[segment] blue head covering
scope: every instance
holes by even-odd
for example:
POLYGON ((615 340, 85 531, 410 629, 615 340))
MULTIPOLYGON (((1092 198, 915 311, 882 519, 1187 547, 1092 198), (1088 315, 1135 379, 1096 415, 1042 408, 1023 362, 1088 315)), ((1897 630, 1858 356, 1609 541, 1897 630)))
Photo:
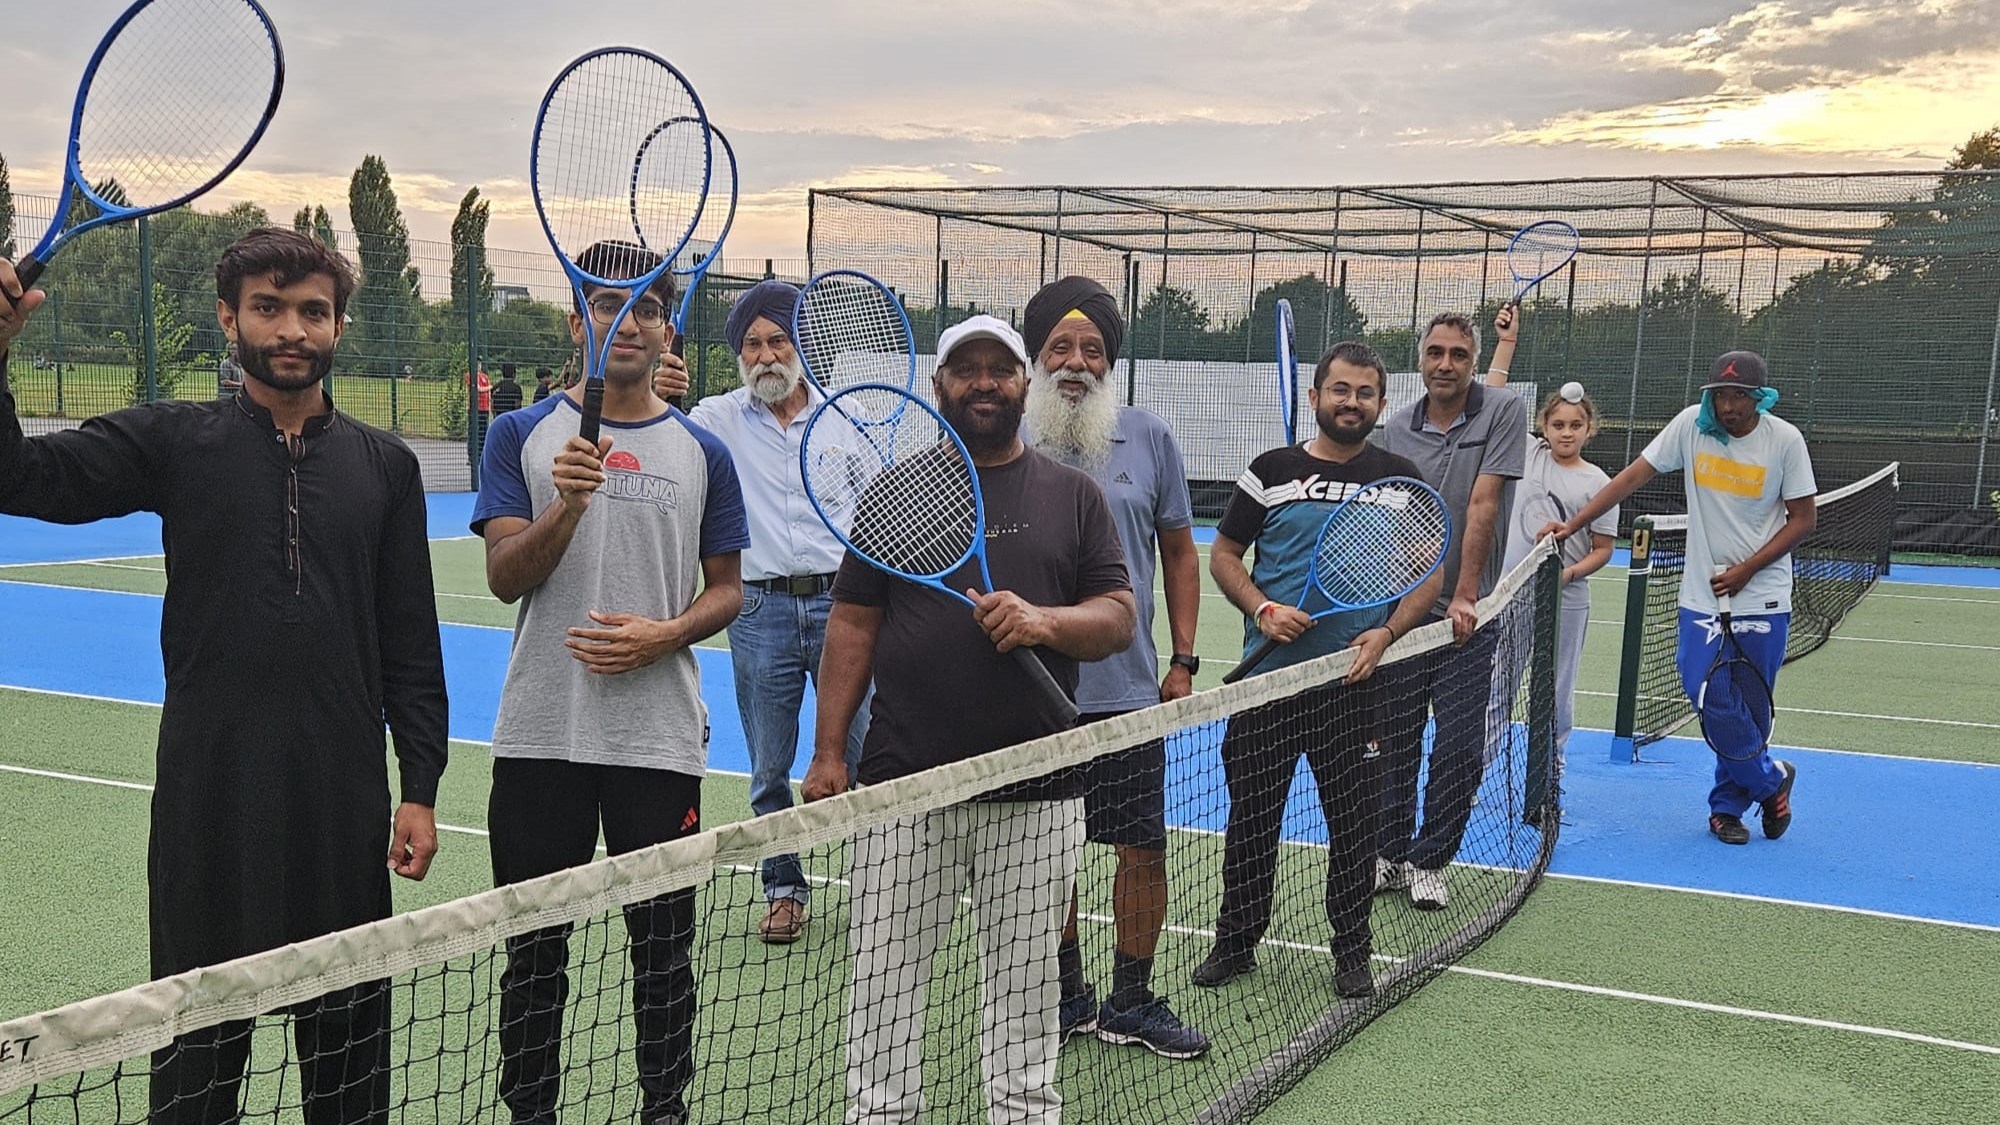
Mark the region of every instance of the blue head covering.
MULTIPOLYGON (((1700 408, 1696 421, 1698 430, 1727 446, 1732 438, 1716 417, 1713 404, 1714 388, 1703 390, 1700 401, 1700 408)), ((1779 391, 1776 387, 1764 386, 1750 391, 1755 401, 1755 407, 1758 414, 1767 414, 1779 399, 1779 391)))
POLYGON ((725 323, 725 337, 732 351, 740 353, 750 325, 758 317, 766 318, 790 332, 795 308, 800 295, 798 288, 782 281, 767 278, 745 291, 733 304, 725 323))

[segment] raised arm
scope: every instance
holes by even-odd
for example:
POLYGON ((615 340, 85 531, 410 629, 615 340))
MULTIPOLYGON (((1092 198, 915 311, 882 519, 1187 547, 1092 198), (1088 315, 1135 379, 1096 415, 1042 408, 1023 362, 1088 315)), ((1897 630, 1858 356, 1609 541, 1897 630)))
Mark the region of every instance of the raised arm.
POLYGON ((1494 323, 1495 335, 1495 350, 1484 381, 1488 386, 1503 387, 1508 384, 1511 363, 1518 344, 1520 321, 1520 308, 1512 303, 1502 306, 1496 315, 1494 323))

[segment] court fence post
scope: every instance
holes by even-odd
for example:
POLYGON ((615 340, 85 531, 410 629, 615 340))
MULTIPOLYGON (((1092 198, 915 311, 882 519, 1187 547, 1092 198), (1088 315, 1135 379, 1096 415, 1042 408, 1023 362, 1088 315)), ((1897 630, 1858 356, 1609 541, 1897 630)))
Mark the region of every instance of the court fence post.
POLYGON ((1982 410, 1976 421, 1979 434, 1977 464, 1971 505, 1975 510, 1986 508, 1989 502, 1986 493, 1987 466, 1990 440, 1994 425, 1996 375, 2000 373, 2000 299, 1996 299, 1995 320, 1989 362, 1989 370, 1982 410))
POLYGON ((475 243, 468 243, 464 249, 465 254, 467 359, 468 373, 466 379, 467 409, 466 437, 470 490, 478 491, 480 462, 485 416, 480 410, 479 378, 482 368, 480 351, 478 286, 477 279, 481 276, 480 247, 475 243))
POLYGON ((1636 716, 1647 608, 1647 589, 1651 568, 1651 539, 1654 522, 1649 515, 1635 519, 1632 530, 1616 710, 1609 759, 1613 763, 1631 763, 1639 760, 1635 737, 1636 716))
POLYGON ((153 260, 150 222, 145 215, 137 219, 139 250, 139 324, 141 335, 141 354, 140 359, 143 382, 143 402, 157 401, 158 393, 156 306, 153 297, 153 260))

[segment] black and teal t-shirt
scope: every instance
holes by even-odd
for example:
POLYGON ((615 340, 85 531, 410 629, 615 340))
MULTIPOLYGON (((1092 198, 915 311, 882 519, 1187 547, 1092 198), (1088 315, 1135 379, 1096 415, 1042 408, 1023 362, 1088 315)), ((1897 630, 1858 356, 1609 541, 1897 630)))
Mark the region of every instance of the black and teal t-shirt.
MULTIPOLYGON (((1313 457, 1302 444, 1277 448, 1257 457, 1237 480, 1217 530, 1220 535, 1255 549, 1250 577, 1268 599, 1295 606, 1306 588, 1314 547, 1327 518, 1339 504, 1363 486, 1386 477, 1401 476, 1423 479, 1412 462, 1370 444, 1344 463, 1313 457)), ((1264 673, 1346 648, 1356 635, 1385 623, 1395 608, 1394 604, 1337 613, 1321 619, 1294 643, 1280 646, 1258 669, 1264 673)), ((1261 631, 1246 617, 1244 639, 1245 656, 1263 641, 1261 631)))

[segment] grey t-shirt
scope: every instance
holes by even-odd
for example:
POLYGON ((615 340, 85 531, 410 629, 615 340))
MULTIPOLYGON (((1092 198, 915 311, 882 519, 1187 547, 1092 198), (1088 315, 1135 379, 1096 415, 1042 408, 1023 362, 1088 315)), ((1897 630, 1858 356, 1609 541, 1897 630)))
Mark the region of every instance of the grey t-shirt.
MULTIPOLYGON (((1684 469, 1688 510, 1687 560, 1679 595, 1679 606, 1701 613, 1716 613, 1718 606, 1710 582, 1714 566, 1741 563, 1769 542, 1790 519, 1785 502, 1814 496, 1817 487, 1807 444, 1797 427, 1774 415, 1761 415, 1751 434, 1725 442, 1698 429, 1699 404, 1685 408, 1644 450, 1641 456, 1661 474, 1684 469)), ((1732 600, 1732 609, 1745 614, 1789 613, 1792 609, 1793 571, 1789 553, 1756 574, 1732 600)))
POLYGON ((1103 490, 1123 550, 1138 611, 1138 622, 1134 643, 1121 653, 1081 666, 1076 704, 1085 714, 1127 711, 1157 704, 1162 670, 1153 636, 1156 602, 1153 583, 1157 572, 1157 532, 1188 529, 1194 521, 1182 454, 1166 422, 1147 410, 1130 406, 1120 408, 1111 452, 1103 465, 1083 465, 1071 458, 1063 461, 1090 474, 1103 490))
POLYGON ((1494 521, 1490 553, 1483 563, 1478 590, 1481 597, 1491 592, 1502 573, 1516 483, 1523 474, 1525 454, 1525 415, 1519 396, 1511 390, 1472 383, 1465 408, 1445 432, 1434 428, 1427 419, 1428 394, 1397 413, 1382 426, 1373 439, 1384 449, 1409 459, 1445 500, 1452 520, 1452 539, 1443 568, 1443 587, 1433 612, 1441 617, 1447 611, 1457 585, 1471 495, 1478 476, 1491 474, 1505 479, 1494 521))
MULTIPOLYGON (((738 481, 727 451, 714 437, 673 410, 643 424, 602 423, 614 443, 605 463, 606 476, 552 574, 522 598, 494 733, 493 754, 661 769, 699 777, 705 775, 707 724, 694 651, 684 647, 645 667, 614 675, 593 674, 564 647, 569 627, 596 627, 588 612, 627 613, 662 621, 684 613, 700 589, 702 559, 745 549, 749 540, 738 481)), ((471 523, 476 534, 494 517, 535 518, 558 500, 552 476, 553 458, 578 431, 581 411, 567 394, 495 418, 485 446, 480 492, 471 523)))
MULTIPOLYGON (((1508 522, 1505 567, 1509 571, 1533 550, 1536 532, 1551 522, 1565 522, 1577 513, 1610 481, 1602 469, 1586 461, 1572 468, 1557 464, 1546 442, 1538 438, 1529 441, 1524 474, 1519 484, 1513 516, 1508 522)), ((1564 566, 1573 565, 1589 553, 1591 534, 1617 535, 1618 509, 1615 505, 1584 530, 1564 541, 1561 553, 1564 566)), ((1562 607, 1572 609, 1591 605, 1587 577, 1563 585, 1562 607)))

